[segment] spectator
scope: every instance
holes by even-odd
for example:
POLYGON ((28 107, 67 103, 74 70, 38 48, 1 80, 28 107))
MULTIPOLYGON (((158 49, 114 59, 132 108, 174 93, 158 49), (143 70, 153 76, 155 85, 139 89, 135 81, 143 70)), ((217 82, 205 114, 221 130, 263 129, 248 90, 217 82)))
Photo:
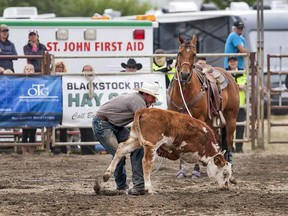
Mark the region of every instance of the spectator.
POLYGON ((7 70, 4 70, 3 74, 13 74, 15 73, 11 70, 9 69, 5 69, 7 70))
POLYGON ((122 72, 136 72, 137 70, 141 70, 142 68, 142 64, 140 63, 138 63, 134 60, 136 59, 131 58, 129 60, 128 58, 127 64, 123 63, 125 62, 121 63, 121 65, 125 70, 120 71, 122 72))
MULTIPOLYGON (((159 93, 160 86, 155 83, 148 83, 144 82, 142 88, 133 89, 139 92, 118 95, 120 96, 115 97, 101 106, 95 116, 92 123, 93 127, 93 131, 95 135, 108 152, 114 156, 119 143, 128 139, 130 132, 125 126, 132 122, 136 111, 143 108, 152 106, 160 96, 159 93)), ((115 181, 117 186, 117 190, 127 190, 129 195, 145 195, 145 190, 143 174, 142 161, 144 151, 143 147, 134 151, 130 154, 132 169, 132 176, 133 188, 128 191, 127 177, 126 175, 125 164, 126 157, 123 157, 119 162, 114 173, 115 181)))
MULTIPOLYGON (((60 61, 60 62, 55 63, 55 72, 60 73, 65 73, 67 72, 67 68, 64 62, 60 61)), ((66 142, 68 141, 68 137, 67 128, 61 128, 60 130, 59 128, 60 134, 59 141, 62 142, 66 142)), ((67 146, 61 146, 60 149, 61 153, 67 154, 67 146)), ((56 148, 51 146, 50 149, 53 154, 59 153, 56 150, 56 148)), ((52 134, 52 130, 51 128, 47 128, 48 132, 49 135, 49 133, 52 134)))
MULTIPOLYGON (((36 138, 36 134, 37 128, 23 128, 22 131, 22 143, 35 143, 36 138)), ((28 154, 28 149, 30 155, 34 155, 34 146, 22 146, 22 152, 24 156, 28 154)), ((24 68, 24 74, 29 75, 27 74, 31 74, 35 72, 34 70, 34 66, 31 64, 26 64, 24 68)))
POLYGON ((63 61, 59 61, 61 62, 56 62, 55 65, 55 72, 60 73, 66 73, 67 72, 67 68, 63 61))
POLYGON ((24 68, 24 72, 23 70, 24 74, 26 74, 26 75, 35 73, 34 66, 31 64, 26 64, 24 68))
POLYGON ((285 85, 288 90, 288 75, 287 73, 285 80, 285 85))
POLYGON ((2 67, 0 67, 0 74, 1 76, 4 72, 6 70, 2 67))
MULTIPOLYGON (((239 89, 240 108, 239 110, 237 118, 237 122, 241 122, 245 121, 246 117, 245 107, 244 106, 246 103, 246 89, 247 79, 246 74, 233 74, 234 77, 239 89)), ((233 71, 244 70, 238 66, 238 62, 237 58, 232 56, 228 58, 228 63, 229 65, 227 69, 226 67, 226 70, 233 71)), ((236 139, 239 140, 243 140, 244 132, 244 126, 242 125, 238 125, 240 126, 236 126, 236 139)), ((243 153, 243 141, 236 141, 235 146, 235 152, 239 153, 243 153)))
MULTIPOLYGON (((173 78, 176 71, 176 69, 175 67, 176 61, 172 59, 166 59, 166 57, 164 56, 156 56, 158 57, 154 57, 153 64, 153 71, 161 72, 166 73, 166 78, 165 76, 166 83, 166 87, 167 89, 172 79, 173 78), (171 71, 172 73, 172 74, 170 73, 171 71)), ((162 49, 157 49, 155 52, 155 54, 165 54, 165 51, 162 49)))
MULTIPOLYGON (((244 23, 241 21, 237 21, 233 23, 232 31, 229 35, 226 40, 224 53, 246 53, 248 52, 246 48, 247 46, 246 40, 242 35, 244 27, 244 23)), ((238 67, 243 68, 244 68, 244 58, 243 56, 240 56, 236 57, 238 61, 238 67)), ((228 57, 225 57, 224 60, 224 68, 228 68, 229 67, 228 62, 228 57)))
MULTIPOLYGON (((28 42, 23 48, 24 54, 27 55, 41 55, 45 54, 46 49, 47 50, 44 44, 40 43, 39 39, 39 35, 37 31, 38 30, 32 29, 30 30, 29 31, 28 38, 28 42)), ((27 63, 31 64, 34 66, 35 72, 42 72, 42 67, 41 69, 42 63, 42 59, 31 58, 27 58, 27 63)))
MULTIPOLYGON (((8 41, 9 35, 9 29, 7 25, 3 24, 1 25, 0 26, 0 55, 17 55, 17 54, 14 43, 12 43, 9 39, 8 41)), ((6 71, 6 69, 10 69, 14 74, 13 60, 16 60, 17 58, 13 59, 0 59, 0 67, 3 67, 6 71)))
MULTIPOLYGON (((80 128, 79 131, 80 129, 81 142, 95 141, 95 145, 96 144, 96 140, 94 135, 93 132, 92 128, 80 128)), ((95 154, 95 148, 92 148, 92 146, 86 145, 82 145, 80 146, 81 150, 81 154, 84 155, 91 155, 95 154)), ((88 72, 93 72, 94 70, 92 66, 90 65, 85 65, 82 69, 82 71, 83 73, 88 72)))
POLYGON ((195 61, 197 63, 195 64, 201 65, 202 68, 205 68, 207 64, 207 60, 206 57, 197 57, 195 61))

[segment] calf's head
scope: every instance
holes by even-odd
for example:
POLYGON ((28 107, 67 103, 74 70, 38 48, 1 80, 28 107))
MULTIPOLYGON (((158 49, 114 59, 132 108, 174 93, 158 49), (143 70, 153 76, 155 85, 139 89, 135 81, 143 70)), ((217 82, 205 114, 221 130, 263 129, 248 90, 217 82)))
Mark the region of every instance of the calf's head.
POLYGON ((231 163, 227 162, 224 158, 224 156, 220 153, 216 155, 209 160, 207 166, 207 173, 209 177, 210 178, 216 181, 221 188, 228 188, 229 184, 229 179, 231 178, 232 172, 232 167, 231 163))

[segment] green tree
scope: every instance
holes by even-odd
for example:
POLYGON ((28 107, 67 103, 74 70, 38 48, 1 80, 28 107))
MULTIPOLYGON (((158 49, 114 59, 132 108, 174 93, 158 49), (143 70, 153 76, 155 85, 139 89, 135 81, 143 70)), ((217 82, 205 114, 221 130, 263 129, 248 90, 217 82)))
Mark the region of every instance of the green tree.
POLYGON ((98 1, 92 0, 52 0, 46 1, 32 0, 26 1, 28 0, 1 0, 0 5, 0 13, 2 14, 4 9, 7 7, 24 6, 33 6, 37 7, 39 14, 48 13, 55 13, 59 17, 70 17, 68 16, 75 17, 73 16, 86 17, 92 16, 96 13, 103 14, 104 10, 108 8, 112 8, 112 9, 121 11, 123 16, 130 15, 143 14, 152 7, 147 3, 139 3, 138 0, 96 0, 98 1))

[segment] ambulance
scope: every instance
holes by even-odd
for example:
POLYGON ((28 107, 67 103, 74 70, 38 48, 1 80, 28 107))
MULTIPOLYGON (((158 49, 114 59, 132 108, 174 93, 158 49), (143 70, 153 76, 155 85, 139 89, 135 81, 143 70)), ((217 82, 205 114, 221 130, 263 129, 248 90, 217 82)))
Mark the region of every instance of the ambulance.
MULTIPOLYGON (((126 62, 130 57, 134 57, 136 61, 143 65, 142 71, 149 71, 151 67, 151 58, 145 56, 153 55, 153 25, 151 21, 139 20, 134 21, 110 19, 106 16, 100 16, 73 18, 58 18, 53 14, 45 14, 39 15, 36 7, 14 7, 5 9, 3 15, 0 19, 0 24, 6 24, 9 28, 9 38, 15 45, 18 55, 23 56, 23 47, 28 41, 28 33, 30 29, 37 29, 40 42, 44 44, 51 55, 53 55, 55 62, 62 61, 66 64, 69 73, 80 73, 84 64, 91 64, 96 72, 118 72, 122 70, 121 63, 126 62)), ((20 58, 14 62, 14 68, 16 73, 22 73, 24 65, 26 64, 26 59, 20 58)))

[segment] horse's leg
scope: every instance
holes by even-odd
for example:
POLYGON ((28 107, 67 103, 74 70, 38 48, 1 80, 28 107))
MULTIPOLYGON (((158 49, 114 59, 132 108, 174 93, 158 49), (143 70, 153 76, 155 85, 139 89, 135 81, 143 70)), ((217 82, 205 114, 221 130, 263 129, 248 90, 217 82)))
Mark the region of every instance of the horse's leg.
POLYGON ((192 173, 192 178, 193 180, 197 179, 201 177, 200 168, 199 164, 197 162, 194 166, 192 173))
POLYGON ((232 157, 232 154, 229 158, 229 153, 227 141, 227 129, 228 128, 225 127, 221 128, 221 150, 224 151, 225 151, 224 156, 224 157, 227 161, 231 163, 232 159, 231 157, 232 157))
MULTIPOLYGON (((221 132, 224 132, 224 134, 221 133, 222 141, 222 150, 226 150, 225 155, 224 155, 226 160, 231 163, 232 167, 232 172, 233 170, 233 144, 234 134, 236 127, 236 116, 234 116, 232 112, 231 113, 227 113, 226 118, 226 126, 223 128, 222 128, 221 132)), ((234 184, 236 184, 237 183, 235 178, 232 176, 231 175, 230 182, 234 184)))
POLYGON ((186 176, 186 167, 185 162, 181 159, 180 158, 179 170, 177 174, 177 178, 185 178, 186 176))
POLYGON ((226 148, 228 152, 227 155, 227 161, 231 163, 232 165, 232 157, 233 145, 234 133, 236 129, 236 122, 237 116, 234 116, 232 111, 227 113, 228 114, 226 118, 226 140, 227 148, 226 148))

